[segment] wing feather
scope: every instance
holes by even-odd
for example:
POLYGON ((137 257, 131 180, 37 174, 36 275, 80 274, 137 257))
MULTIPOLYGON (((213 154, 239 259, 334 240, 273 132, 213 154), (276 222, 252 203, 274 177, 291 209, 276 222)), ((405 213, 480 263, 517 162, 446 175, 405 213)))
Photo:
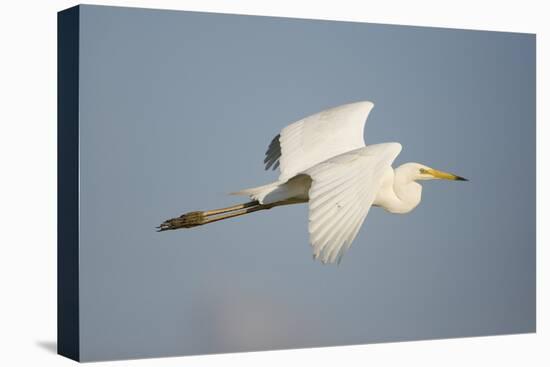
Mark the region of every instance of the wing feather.
POLYGON ((381 186, 383 177, 401 150, 401 145, 397 143, 384 143, 363 147, 331 158, 308 169, 303 172, 312 178, 312 184, 309 193, 309 232, 314 258, 319 259, 324 263, 332 263, 340 261, 345 251, 350 247, 360 228, 381 186))
POLYGON ((268 170, 273 166, 273 170, 279 166, 279 159, 281 155, 281 149, 279 140, 280 134, 274 137, 269 146, 266 152, 264 162, 266 171, 268 170))
POLYGON ((284 128, 271 142, 266 152, 264 160, 266 170, 280 168, 280 181, 285 181, 293 177, 297 174, 330 158, 365 146, 363 136, 365 122, 374 104, 368 101, 362 101, 343 105, 325 110, 302 119, 284 128))

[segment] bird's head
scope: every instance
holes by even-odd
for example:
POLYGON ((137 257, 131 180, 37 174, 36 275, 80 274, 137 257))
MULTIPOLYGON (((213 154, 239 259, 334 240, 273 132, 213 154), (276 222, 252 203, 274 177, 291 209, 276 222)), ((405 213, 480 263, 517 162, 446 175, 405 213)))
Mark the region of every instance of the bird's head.
POLYGON ((438 179, 460 181, 468 181, 467 179, 457 175, 450 173, 438 170, 418 163, 406 163, 400 167, 413 181, 438 179))

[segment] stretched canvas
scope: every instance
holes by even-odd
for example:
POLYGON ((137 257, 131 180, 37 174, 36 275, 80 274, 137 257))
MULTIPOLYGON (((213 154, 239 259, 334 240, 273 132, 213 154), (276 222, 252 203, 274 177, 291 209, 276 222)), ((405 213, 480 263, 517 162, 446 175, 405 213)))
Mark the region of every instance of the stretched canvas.
POLYGON ((535 332, 535 35, 527 34, 160 10, 80 5, 58 13, 58 180, 58 353, 79 361, 89 361, 330 346, 535 332))

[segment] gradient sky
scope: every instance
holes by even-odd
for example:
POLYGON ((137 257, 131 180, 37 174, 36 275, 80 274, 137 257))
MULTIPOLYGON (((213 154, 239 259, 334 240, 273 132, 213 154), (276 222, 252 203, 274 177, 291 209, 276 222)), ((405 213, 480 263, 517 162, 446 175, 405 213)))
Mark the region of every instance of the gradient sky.
POLYGON ((535 331, 535 35, 153 10, 85 6, 81 8, 80 81, 80 234, 81 358, 91 360, 244 351, 526 332, 535 331), (366 143, 399 141, 404 149, 394 164, 415 161, 470 178, 470 182, 424 182, 422 203, 409 215, 393 215, 374 208, 339 267, 313 262, 307 234, 307 205, 283 207, 190 230, 156 233, 153 228, 163 220, 188 211, 227 206, 242 200, 226 193, 274 181, 279 173, 263 171, 263 155, 269 142, 285 125, 326 108, 359 100, 372 100, 375 104, 366 127, 366 143))

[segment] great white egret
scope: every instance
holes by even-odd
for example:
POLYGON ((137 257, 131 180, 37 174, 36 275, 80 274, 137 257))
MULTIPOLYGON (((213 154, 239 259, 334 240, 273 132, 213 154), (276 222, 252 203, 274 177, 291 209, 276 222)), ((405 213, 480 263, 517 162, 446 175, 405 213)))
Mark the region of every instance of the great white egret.
POLYGON ((286 127, 269 144, 264 161, 266 170, 280 168, 280 175, 277 181, 261 186, 242 190, 232 194, 250 197, 253 201, 221 209, 190 212, 165 221, 158 227, 159 231, 194 227, 278 206, 309 202, 309 234, 314 258, 326 263, 339 262, 346 250, 350 247, 371 207, 378 206, 391 213, 408 213, 420 203, 422 187, 417 181, 436 179, 467 181, 464 177, 440 171, 418 163, 406 163, 393 170, 391 165, 402 149, 401 144, 395 142, 375 144, 366 146, 363 137, 365 122, 374 104, 368 101, 361 101, 328 109, 302 119, 286 127))

